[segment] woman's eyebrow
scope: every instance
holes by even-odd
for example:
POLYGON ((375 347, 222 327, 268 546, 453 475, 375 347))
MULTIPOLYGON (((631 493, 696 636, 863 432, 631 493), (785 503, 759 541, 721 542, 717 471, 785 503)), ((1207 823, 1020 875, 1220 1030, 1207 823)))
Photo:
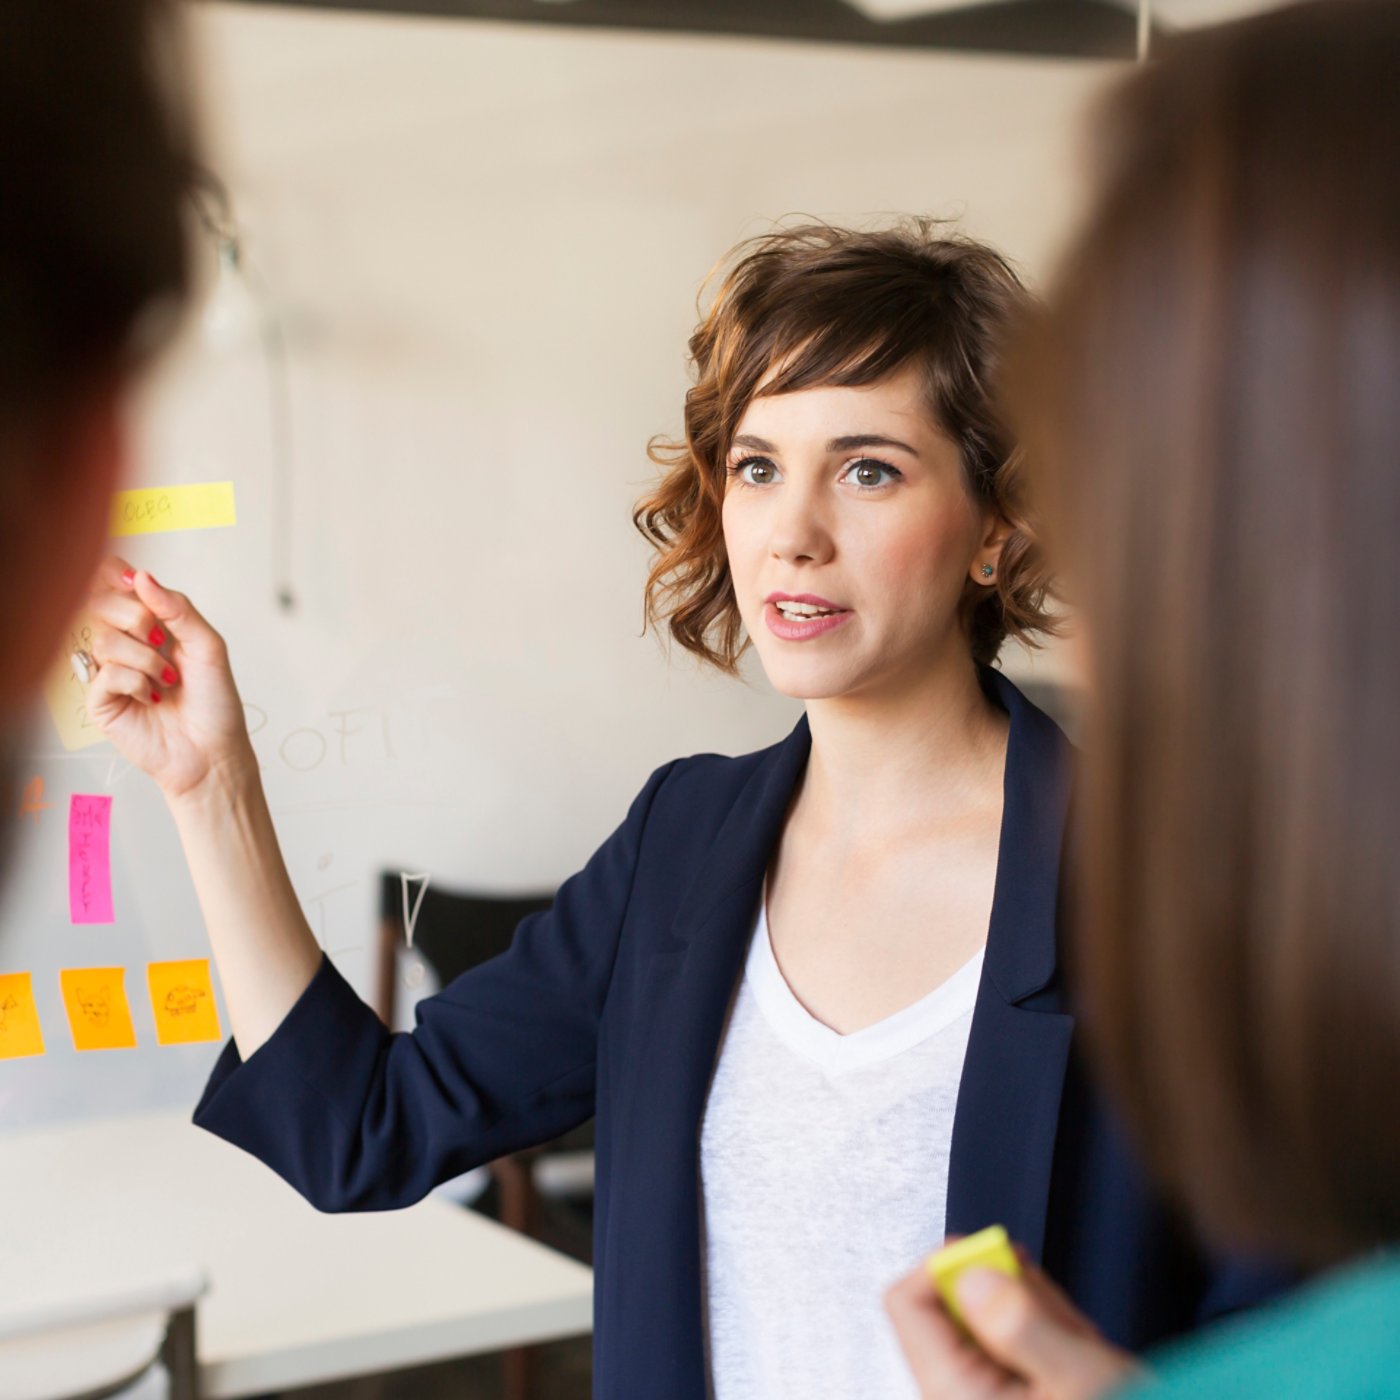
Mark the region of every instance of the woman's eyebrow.
POLYGON ((828 452, 839 452, 876 447, 894 448, 902 451, 913 457, 918 458, 919 454, 913 447, 899 440, 876 434, 857 434, 834 438, 827 443, 828 452))
MULTIPOLYGON (((919 456, 917 450, 902 441, 877 434, 853 434, 831 439, 826 446, 826 451, 834 453, 876 447, 890 447, 898 449, 915 458, 919 456)), ((778 450, 774 444, 757 436, 745 434, 736 436, 733 440, 733 446, 750 450, 772 453, 778 450)))

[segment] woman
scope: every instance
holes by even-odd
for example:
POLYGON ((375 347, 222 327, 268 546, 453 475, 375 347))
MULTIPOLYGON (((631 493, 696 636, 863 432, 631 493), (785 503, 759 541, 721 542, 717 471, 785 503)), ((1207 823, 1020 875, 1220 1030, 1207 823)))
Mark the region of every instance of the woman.
MULTIPOLYGON (((1188 41, 1127 85, 1107 114, 1104 185, 1016 379, 1068 574, 1084 610, 1092 691, 1084 788, 1086 833, 1079 959, 1099 1062, 1161 1178, 1214 1238, 1274 1250, 1330 1275, 1284 1304, 1153 1361, 1161 1376, 1139 1393, 1159 1397, 1374 1397, 1400 1394, 1400 1114, 1400 883, 1394 853, 1400 838, 1400 397, 1400 6, 1392 0, 1329 0, 1285 10, 1188 41)), ((1136 1366, 1096 1337, 1033 1272, 1025 1286, 982 1275, 963 1302, 982 1352, 960 1339, 915 1276, 889 1300, 926 1396, 1089 1399, 1135 1376, 1136 1366)))
POLYGON ((989 666, 1006 634, 1044 626, 1045 573, 1019 505, 1011 448, 986 396, 993 347, 1022 292, 996 254, 914 225, 874 235, 807 227, 764 238, 745 250, 695 335, 685 443, 656 450, 669 470, 637 520, 659 551, 649 598, 682 645, 729 669, 749 638, 777 688, 807 701, 807 716, 787 740, 757 755, 682 759, 653 774, 622 826, 500 957, 421 1005, 415 1035, 390 1037, 322 956, 300 913, 276 846, 221 641, 186 600, 114 562, 93 606, 104 622, 91 712, 124 754, 158 779, 175 814, 209 926, 235 1034, 196 1113, 197 1122, 256 1153, 324 1209, 385 1208, 413 1202, 440 1179, 598 1116, 596 1394, 675 1398, 908 1393, 910 1383, 878 1303, 880 1287, 909 1252, 992 1218, 1008 1221, 1113 1337, 1134 1345, 1252 1296, 1257 1284, 1204 1263, 1174 1221, 1149 1198, 1070 1059, 1072 1020, 1058 994, 1054 935, 1068 756, 1060 731, 989 666))

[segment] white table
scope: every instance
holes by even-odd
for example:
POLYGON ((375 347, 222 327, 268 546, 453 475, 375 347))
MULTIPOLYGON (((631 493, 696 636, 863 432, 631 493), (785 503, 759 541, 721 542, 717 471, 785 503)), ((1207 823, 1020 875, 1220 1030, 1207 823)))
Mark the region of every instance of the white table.
POLYGON ((0 1136, 0 1298, 42 1305, 67 1299, 77 1287, 97 1291, 191 1263, 206 1270, 211 1289, 198 1306, 198 1347, 202 1393, 211 1400, 258 1394, 583 1333, 591 1328, 591 1271, 474 1213, 436 1199, 393 1213, 321 1216, 268 1169, 233 1147, 191 1126, 186 1115, 156 1114, 0 1136))

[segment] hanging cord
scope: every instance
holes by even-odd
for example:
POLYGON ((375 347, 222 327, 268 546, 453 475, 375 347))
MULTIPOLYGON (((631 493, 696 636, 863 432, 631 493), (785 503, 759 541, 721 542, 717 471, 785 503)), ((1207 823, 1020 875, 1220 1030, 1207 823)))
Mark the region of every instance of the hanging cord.
POLYGON ((194 171, 188 191, 200 225, 214 244, 222 274, 239 278, 257 310, 257 332, 267 372, 266 381, 272 452, 272 494, 271 527, 275 601, 285 613, 296 608, 293 575, 294 448, 289 368, 284 335, 266 281, 247 254, 243 232, 235 217, 227 187, 210 171, 201 169, 194 171))

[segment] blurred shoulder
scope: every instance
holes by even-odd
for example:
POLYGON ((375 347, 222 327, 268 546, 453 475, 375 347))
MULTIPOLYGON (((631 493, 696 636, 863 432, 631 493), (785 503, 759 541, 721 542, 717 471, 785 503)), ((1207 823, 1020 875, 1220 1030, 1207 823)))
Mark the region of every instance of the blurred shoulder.
POLYGON ((1121 1400, 1270 1400, 1285 1396, 1324 1400, 1376 1400, 1400 1396, 1400 1255, 1393 1254, 1348 1268, 1300 1288, 1278 1302, 1218 1324, 1149 1358, 1156 1378, 1124 1394, 1121 1400))

